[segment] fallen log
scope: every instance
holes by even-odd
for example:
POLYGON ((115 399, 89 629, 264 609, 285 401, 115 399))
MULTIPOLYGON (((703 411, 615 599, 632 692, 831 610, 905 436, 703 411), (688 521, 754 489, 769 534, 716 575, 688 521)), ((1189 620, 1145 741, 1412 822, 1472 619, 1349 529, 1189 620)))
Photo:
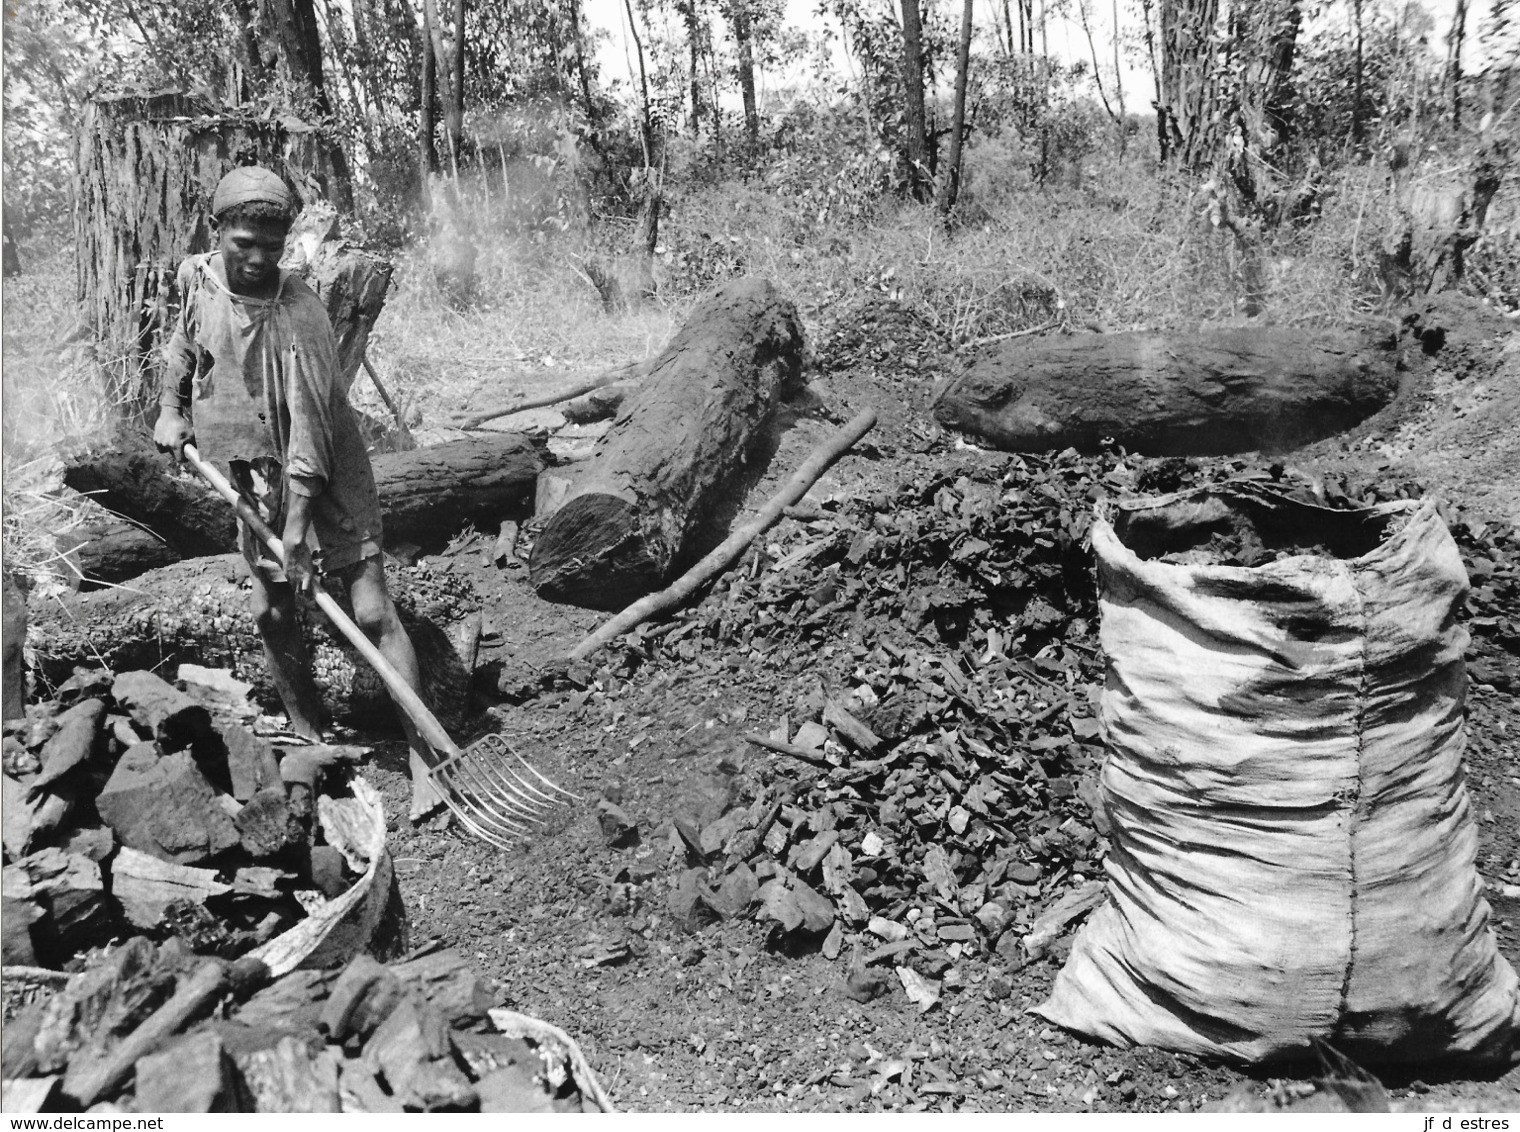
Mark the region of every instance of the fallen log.
POLYGON ((752 541, 778 521, 785 508, 799 501, 823 473, 875 425, 876 417, 874 411, 866 410, 856 416, 843 429, 816 448, 752 520, 737 530, 669 587, 640 599, 586 637, 569 655, 570 663, 582 660, 622 634, 658 613, 674 607, 686 600, 702 585, 729 567, 752 541))
POLYGON ((1359 332, 1239 328, 1188 335, 1142 333, 1088 334, 1008 342, 975 352, 966 367, 942 392, 933 412, 941 424, 974 434, 1005 450, 1098 450, 1109 438, 1133 452, 1162 456, 1227 454, 1253 450, 1284 451, 1346 430, 1389 404, 1399 392, 1397 357, 1391 346, 1359 332))
POLYGON ((561 505, 544 527, 529 557, 530 578, 542 597, 613 610, 663 584, 692 549, 696 532, 735 485, 778 398, 800 381, 802 332, 795 308, 766 281, 748 278, 727 284, 703 301, 650 367, 640 390, 625 403, 561 505))
MULTIPOLYGON (((235 553, 189 560, 146 573, 123 587, 34 604, 27 636, 38 678, 56 686, 78 666, 103 667, 119 672, 140 669, 172 672, 181 662, 228 670, 253 685, 256 699, 277 711, 279 702, 269 682, 260 639, 248 608, 246 563, 235 553)), ((420 659, 423 699, 446 726, 456 725, 466 709, 470 671, 461 656, 466 628, 479 623, 470 617, 477 605, 468 584, 448 573, 394 568, 387 571, 388 586, 420 659)), ((305 610, 314 672, 327 709, 339 719, 371 725, 396 718, 382 681, 313 610, 305 610)), ((342 605, 348 606, 339 586, 331 586, 342 605)))
MULTIPOLYGON (((413 544, 428 549, 442 546, 467 523, 495 523, 504 518, 526 518, 531 509, 537 477, 544 460, 530 440, 516 433, 498 433, 455 441, 423 449, 377 455, 372 460, 387 545, 413 544)), ((233 511, 190 473, 176 473, 167 459, 144 443, 76 458, 64 469, 64 483, 156 536, 182 558, 223 553, 237 548, 233 511)))
POLYGON ((152 569, 171 564, 183 557, 160 537, 130 521, 113 517, 97 523, 90 523, 58 536, 58 547, 69 564, 70 585, 76 581, 79 589, 90 590, 124 581, 152 569))
POLYGON ((376 485, 380 496, 387 546, 409 541, 425 548, 440 546, 467 524, 494 525, 504 519, 525 520, 531 513, 537 477, 545 461, 531 441, 521 434, 503 433, 469 438, 407 452, 374 457, 376 485))
POLYGON ((79 454, 66 463, 63 472, 64 485, 91 498, 111 512, 159 536, 180 557, 194 557, 222 553, 237 548, 235 515, 218 499, 186 475, 174 475, 167 456, 156 453, 146 438, 132 437, 119 448, 92 454, 79 454))

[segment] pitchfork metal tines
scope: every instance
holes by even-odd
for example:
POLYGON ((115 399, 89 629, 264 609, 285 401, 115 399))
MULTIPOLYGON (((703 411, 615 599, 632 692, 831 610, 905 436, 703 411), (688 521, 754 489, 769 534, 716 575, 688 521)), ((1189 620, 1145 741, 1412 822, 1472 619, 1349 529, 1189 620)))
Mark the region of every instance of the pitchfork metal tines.
POLYGON ((544 826, 546 813, 566 800, 582 800, 580 796, 553 783, 529 763, 500 735, 484 736, 464 750, 448 755, 430 769, 429 776, 448 808, 466 829, 486 842, 503 849, 511 848, 514 839, 525 838, 544 826), (517 764, 544 788, 517 772, 517 764))
MULTIPOLYGON (((550 782, 498 735, 488 735, 461 751, 417 693, 323 587, 314 580, 311 592, 320 610, 381 677, 398 707, 408 716, 430 751, 428 776, 447 807, 468 831, 497 848, 506 849, 544 824, 545 813, 562 800, 579 800, 579 796, 550 782), (547 791, 518 774, 517 762, 547 791)), ((184 445, 184 454, 191 466, 218 491, 257 535, 278 561, 283 562, 283 544, 253 506, 216 468, 204 461, 192 443, 184 445)))

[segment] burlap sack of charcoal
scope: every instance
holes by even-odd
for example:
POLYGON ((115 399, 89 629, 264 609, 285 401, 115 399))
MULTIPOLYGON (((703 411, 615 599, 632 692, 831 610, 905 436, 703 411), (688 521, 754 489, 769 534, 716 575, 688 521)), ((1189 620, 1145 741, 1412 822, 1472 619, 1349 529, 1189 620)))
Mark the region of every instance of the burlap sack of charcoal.
POLYGON ((1259 484, 1245 483, 1102 507, 1091 533, 1100 575, 1101 640, 1109 665, 1100 716, 1109 752, 1100 783, 1113 845, 1106 861, 1108 900, 1082 929, 1040 1015, 1062 1026, 1121 1046, 1142 1045, 1248 1063, 1295 1057, 1319 1038, 1364 1064, 1498 1064, 1520 1059, 1520 981, 1497 947, 1476 863, 1479 841, 1463 772, 1467 632, 1457 619, 1469 585, 1459 553, 1434 503, 1406 501, 1339 509, 1290 498, 1259 484))

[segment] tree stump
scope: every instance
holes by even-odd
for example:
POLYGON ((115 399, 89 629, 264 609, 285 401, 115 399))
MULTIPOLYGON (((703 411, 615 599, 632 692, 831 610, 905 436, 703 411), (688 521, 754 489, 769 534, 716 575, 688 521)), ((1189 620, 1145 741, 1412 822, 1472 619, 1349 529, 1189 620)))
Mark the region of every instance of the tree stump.
POLYGON ((697 306, 686 324, 649 368, 640 388, 630 393, 561 506, 547 522, 533 548, 529 563, 532 582, 542 596, 595 608, 616 609, 664 584, 695 548, 693 536, 735 484, 778 398, 800 382, 802 331, 795 308, 765 280, 749 279, 728 283, 697 306))
POLYGON ((159 386, 161 345, 171 326, 174 276, 183 257, 212 248, 209 205, 216 183, 232 166, 260 163, 282 175, 303 202, 321 196, 318 181, 325 178, 319 132, 289 116, 266 119, 219 115, 203 100, 172 92, 99 98, 87 103, 76 146, 75 236, 77 252, 77 292, 86 321, 93 326, 106 367, 109 393, 127 418, 147 416, 155 403, 159 386))
POLYGON ((370 332, 384 305, 394 268, 389 261, 342 241, 325 241, 317 245, 309 258, 294 267, 323 302, 332 323, 337 344, 343 388, 350 388, 364 358, 370 332))
POLYGON ((1109 438, 1133 452, 1161 456, 1216 455, 1257 450, 1284 451, 1348 429, 1389 404, 1398 393, 1397 355, 1390 345, 1358 332, 1241 328, 1186 335, 1140 333, 1088 334, 1008 342, 975 352, 962 374, 947 385, 934 410, 937 421, 1013 451, 1096 450, 1109 438))

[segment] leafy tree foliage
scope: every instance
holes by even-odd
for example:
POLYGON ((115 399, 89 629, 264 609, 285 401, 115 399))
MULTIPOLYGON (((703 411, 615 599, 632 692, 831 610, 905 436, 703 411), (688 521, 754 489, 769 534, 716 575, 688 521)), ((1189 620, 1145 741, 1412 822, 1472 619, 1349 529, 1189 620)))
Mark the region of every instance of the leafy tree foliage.
POLYGON ((7 236, 52 239, 60 238, 68 227, 69 185, 73 167, 71 137, 92 77, 102 62, 102 45, 98 37, 78 22, 64 0, 35 0, 8 10, 4 41, 4 116, 3 149, 6 186, 4 208, 7 236))

